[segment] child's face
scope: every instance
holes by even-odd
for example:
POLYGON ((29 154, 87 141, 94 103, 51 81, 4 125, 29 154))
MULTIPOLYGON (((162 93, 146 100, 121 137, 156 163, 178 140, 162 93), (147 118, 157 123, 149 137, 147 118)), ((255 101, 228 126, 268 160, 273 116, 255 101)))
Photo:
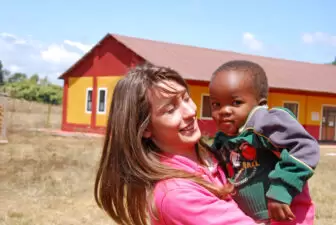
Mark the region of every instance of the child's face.
POLYGON ((209 87, 212 112, 212 117, 215 121, 218 129, 227 135, 233 136, 238 134, 239 128, 243 126, 250 112, 253 108, 259 104, 259 101, 257 100, 253 85, 252 80, 248 75, 243 72, 239 71, 222 71, 218 72, 211 82, 209 87))

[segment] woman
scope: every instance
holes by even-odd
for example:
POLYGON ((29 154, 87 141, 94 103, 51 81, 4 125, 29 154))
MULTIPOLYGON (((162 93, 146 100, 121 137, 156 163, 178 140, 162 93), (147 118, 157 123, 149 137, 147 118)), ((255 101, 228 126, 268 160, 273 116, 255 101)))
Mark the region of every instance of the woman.
POLYGON ((168 68, 154 66, 147 64, 133 69, 122 79, 118 82, 115 88, 110 109, 104 145, 95 185, 95 198, 99 206, 114 220, 119 224, 134 224, 138 225, 147 224, 212 224, 229 225, 234 224, 249 225, 256 224, 253 220, 245 215, 230 198, 231 186, 227 185, 225 177, 213 158, 207 149, 207 145, 200 141, 201 136, 196 117, 196 106, 189 96, 187 84, 177 72, 168 68))

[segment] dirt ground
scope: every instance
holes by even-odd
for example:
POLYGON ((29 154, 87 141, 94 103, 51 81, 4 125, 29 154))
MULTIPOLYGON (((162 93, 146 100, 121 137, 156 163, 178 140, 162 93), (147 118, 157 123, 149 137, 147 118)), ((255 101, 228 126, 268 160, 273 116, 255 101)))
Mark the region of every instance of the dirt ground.
POLYGON ((74 225, 85 224, 113 224, 102 211, 99 210, 94 201, 93 194, 93 187, 94 177, 101 147, 101 138, 81 137, 63 137, 55 136, 38 132, 21 131, 17 133, 10 133, 8 137, 9 143, 5 145, 0 145, 0 224, 17 225, 42 225, 57 224, 61 225, 70 224, 74 225))
MULTIPOLYGON (((102 138, 94 137, 62 137, 40 132, 24 131, 8 133, 9 144, 0 145, 0 224, 23 225, 70 224, 74 225, 93 224, 113 224, 102 211, 97 208, 93 198, 93 189, 94 177, 102 143, 102 138)), ((336 190, 335 169, 336 157, 329 153, 336 153, 336 148, 323 147, 321 161, 315 175, 310 182, 311 191, 317 206, 317 216, 316 225, 323 225, 336 224, 336 190)))
MULTIPOLYGON (((6 117, 8 129, 8 144, 0 145, 0 225, 83 225, 88 224, 92 225, 115 224, 97 207, 93 197, 93 190, 94 178, 102 144, 102 138, 84 135, 70 136, 58 136, 45 132, 38 132, 38 130, 49 129, 60 129, 62 111, 60 106, 51 106, 17 100, 10 100, 8 106, 9 110, 6 117)), ((311 193, 317 206, 316 225, 329 225, 336 224, 336 181, 335 177, 336 147, 327 146, 322 148, 321 159, 315 175, 310 182, 311 193)))

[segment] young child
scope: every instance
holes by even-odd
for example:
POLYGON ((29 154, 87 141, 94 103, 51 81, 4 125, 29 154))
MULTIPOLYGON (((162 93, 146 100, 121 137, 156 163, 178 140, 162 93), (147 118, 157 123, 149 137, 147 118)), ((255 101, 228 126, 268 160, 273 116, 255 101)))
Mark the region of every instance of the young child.
POLYGON ((275 224, 280 221, 284 224, 313 224, 315 209, 308 188, 307 181, 313 174, 319 160, 319 146, 317 142, 303 127, 289 110, 282 108, 276 108, 268 109, 267 105, 268 89, 268 82, 265 72, 262 67, 250 61, 236 60, 221 65, 213 74, 209 87, 212 111, 212 116, 215 121, 219 131, 216 135, 212 148, 217 158, 220 162, 227 176, 237 189, 233 197, 243 211, 257 221, 275 224))

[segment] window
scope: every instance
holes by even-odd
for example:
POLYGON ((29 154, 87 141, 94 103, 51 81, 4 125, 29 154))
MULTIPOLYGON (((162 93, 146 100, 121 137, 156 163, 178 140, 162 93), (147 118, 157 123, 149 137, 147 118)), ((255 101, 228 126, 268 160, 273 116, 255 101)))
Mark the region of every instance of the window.
POLYGON ((106 113, 106 108, 107 92, 107 88, 99 88, 98 91, 98 103, 97 101, 98 107, 97 107, 98 109, 98 113, 106 113))
POLYGON ((86 102, 85 109, 86 113, 91 113, 92 111, 92 88, 87 88, 86 91, 86 102))
POLYGON ((209 95, 204 94, 202 95, 201 110, 201 117, 202 119, 206 119, 211 118, 211 110, 210 99, 209 95))
POLYGON ((298 108, 299 104, 294 102, 285 102, 284 105, 284 107, 288 109, 292 112, 293 112, 293 113, 296 117, 297 119, 298 117, 298 108))

